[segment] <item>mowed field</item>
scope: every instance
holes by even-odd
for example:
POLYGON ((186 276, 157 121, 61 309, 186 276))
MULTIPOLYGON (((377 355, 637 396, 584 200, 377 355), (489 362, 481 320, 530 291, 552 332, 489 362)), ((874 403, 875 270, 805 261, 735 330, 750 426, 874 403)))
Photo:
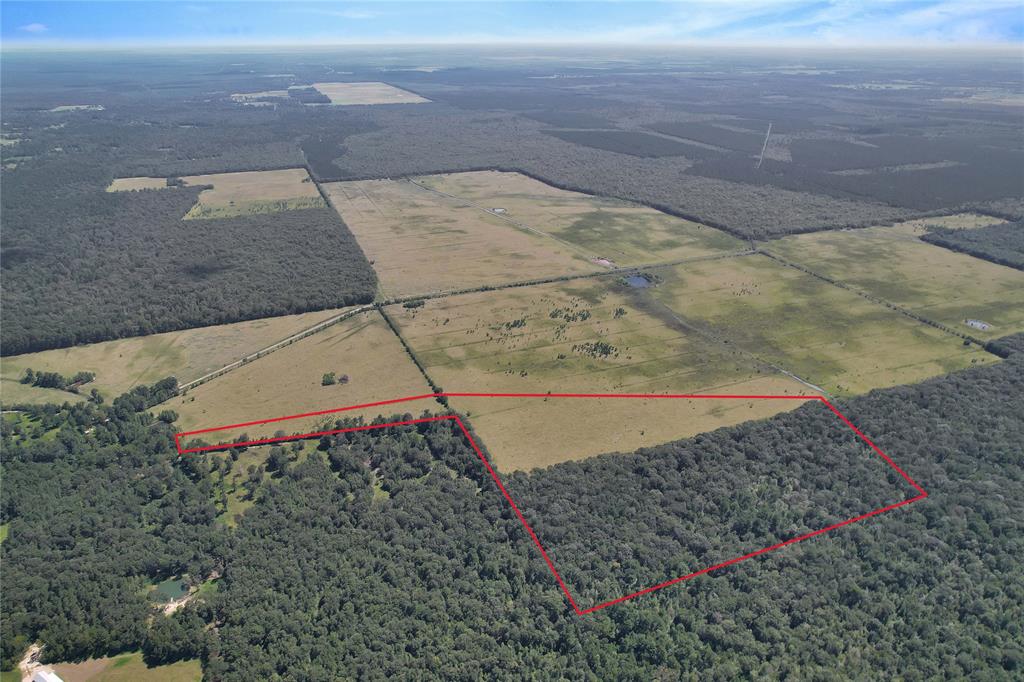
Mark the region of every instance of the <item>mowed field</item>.
MULTIPOLYGON (((933 222, 929 219, 891 227, 882 227, 791 236, 771 242, 767 247, 768 251, 865 292, 901 306, 921 316, 981 339, 989 339, 1024 331, 1024 272, 990 262, 921 241, 918 236, 925 233, 924 225, 933 222), (980 320, 992 326, 987 331, 967 326, 967 319, 980 320)), ((957 221, 966 230, 965 221, 957 221)))
POLYGON ((95 387, 109 400, 138 385, 151 383, 172 375, 182 383, 193 380, 342 313, 345 309, 329 310, 137 337, 7 357, 3 359, 1 376, 3 401, 7 404, 57 402, 82 400, 95 387), (22 385, 19 381, 28 368, 38 371, 52 371, 68 376, 81 371, 94 372, 96 379, 82 387, 83 395, 22 385))
POLYGON ((350 83, 314 83, 313 87, 331 100, 331 105, 407 104, 425 103, 429 100, 413 93, 382 82, 354 82, 350 83))
POLYGON ((521 228, 498 216, 425 190, 407 181, 373 180, 323 184, 332 203, 355 236, 379 276, 381 298, 464 289, 561 275, 601 271, 604 267, 589 261, 582 251, 521 228))
MULTIPOLYGON (((388 307, 388 311, 430 376, 448 392, 497 393, 719 393, 754 395, 805 395, 810 390, 780 373, 756 366, 743 356, 691 333, 645 302, 639 293, 614 280, 600 278, 461 295, 426 301, 422 308, 388 307)), ((451 397, 451 406, 466 414, 492 455, 492 461, 500 470, 526 469, 613 451, 628 451, 795 408, 801 401, 562 399, 520 399, 451 397)))
POLYGON ((180 661, 172 664, 148 667, 143 660, 142 654, 137 652, 108 658, 91 659, 78 663, 59 663, 48 666, 65 682, 135 682, 142 679, 148 682, 199 682, 202 678, 202 669, 200 660, 180 661))
POLYGON ((519 173, 482 171, 427 176, 415 179, 418 183, 442 193, 458 197, 483 210, 501 209, 503 217, 577 246, 590 258, 603 258, 621 266, 628 266, 678 260, 744 250, 748 247, 744 242, 722 231, 628 202, 559 189, 519 173))
MULTIPOLYGON (((184 430, 200 429, 392 399, 400 397, 433 393, 379 312, 372 310, 346 319, 319 332, 242 366, 168 401, 153 410, 174 409, 180 416, 177 425, 184 430), (339 379, 347 374, 348 382, 322 386, 322 376, 333 371, 339 379)), ((244 433, 252 439, 272 436, 280 429, 288 434, 314 430, 318 426, 346 416, 362 416, 368 420, 381 414, 388 415, 410 409, 418 413, 438 406, 432 401, 420 401, 411 407, 383 408, 347 412, 331 417, 316 417, 263 426, 217 432, 203 438, 211 444, 233 440, 244 433)))
POLYGON ((735 346, 781 367, 834 395, 865 393, 871 389, 909 383, 981 363, 997 362, 996 357, 974 346, 964 346, 961 339, 850 292, 759 254, 734 258, 724 262, 701 262, 658 270, 664 281, 647 291, 683 321, 721 336, 735 346))
POLYGON ((315 185, 304 168, 241 172, 181 177, 186 186, 212 185, 212 189, 201 191, 197 204, 186 214, 185 219, 218 218, 295 209, 324 207, 324 202, 315 185))

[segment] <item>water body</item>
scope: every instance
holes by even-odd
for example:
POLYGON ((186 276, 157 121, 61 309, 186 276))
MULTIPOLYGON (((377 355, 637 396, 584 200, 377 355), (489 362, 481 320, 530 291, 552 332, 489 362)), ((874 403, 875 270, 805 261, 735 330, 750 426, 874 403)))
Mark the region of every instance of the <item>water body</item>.
POLYGON ((631 287, 636 288, 648 288, 652 286, 652 281, 641 275, 632 275, 625 278, 626 283, 631 287))

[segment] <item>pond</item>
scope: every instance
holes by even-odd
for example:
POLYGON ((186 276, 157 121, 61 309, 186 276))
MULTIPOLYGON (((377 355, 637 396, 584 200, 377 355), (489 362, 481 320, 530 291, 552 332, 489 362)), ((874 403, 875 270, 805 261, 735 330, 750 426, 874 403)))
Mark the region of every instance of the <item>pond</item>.
POLYGON ((155 596, 160 601, 170 601, 184 596, 188 593, 188 589, 184 579, 176 579, 172 578, 159 583, 155 587, 155 596))
POLYGON ((631 275, 625 278, 625 282, 631 287, 638 288, 647 288, 652 286, 652 282, 646 277, 642 275, 631 275))

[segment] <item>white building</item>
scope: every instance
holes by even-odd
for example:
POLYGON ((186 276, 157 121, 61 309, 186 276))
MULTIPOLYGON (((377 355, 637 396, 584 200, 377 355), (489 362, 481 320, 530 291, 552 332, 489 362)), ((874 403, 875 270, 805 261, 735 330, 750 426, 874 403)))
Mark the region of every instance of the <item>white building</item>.
POLYGON ((49 670, 41 669, 34 672, 31 679, 32 682, 65 682, 57 674, 49 670))

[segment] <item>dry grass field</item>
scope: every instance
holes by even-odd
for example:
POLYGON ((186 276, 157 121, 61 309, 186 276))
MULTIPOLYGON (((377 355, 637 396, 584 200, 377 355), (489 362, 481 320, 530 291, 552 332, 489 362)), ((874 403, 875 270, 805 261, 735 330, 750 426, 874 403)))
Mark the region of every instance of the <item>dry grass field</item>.
POLYGON ((197 204, 186 214, 185 219, 218 218, 305 208, 324 207, 324 202, 315 185, 304 168, 267 171, 257 171, 188 176, 180 178, 187 186, 212 185, 212 189, 201 191, 197 204))
POLYGON ((603 266, 591 262, 577 249, 520 228, 501 218, 461 202, 453 201, 404 181, 373 180, 323 184, 332 203, 354 234, 378 275, 382 298, 469 288, 489 284, 498 284, 551 276, 604 270, 603 266))
POLYGON ((656 287, 645 290, 674 312, 682 322, 713 331, 732 344, 837 395, 864 393, 871 389, 914 382, 976 364, 994 362, 998 358, 973 346, 965 347, 959 338, 911 319, 895 311, 762 255, 733 258, 727 261, 696 263, 658 270, 664 280, 656 287))
MULTIPOLYGON (((360 404, 432 392, 397 338, 377 311, 369 311, 342 321, 322 331, 238 368, 165 403, 154 410, 173 409, 181 415, 177 424, 185 431, 360 404), (346 374, 349 381, 328 386, 320 385, 323 374, 334 371, 339 379, 346 374)), ((244 432, 252 439, 272 436, 280 429, 289 434, 312 429, 333 417, 293 420, 285 423, 213 433, 204 439, 211 443, 233 440, 244 432)), ((383 409, 347 412, 341 416, 363 416, 368 420, 381 413, 390 414, 395 410, 383 409)), ((417 412, 437 406, 431 401, 420 401, 409 408, 417 412)))
POLYGON ((748 247, 745 243, 719 230, 628 202, 562 190, 518 173, 481 171, 427 176, 415 180, 434 190, 459 197, 484 212, 498 209, 505 218, 579 247, 587 257, 606 259, 620 266, 648 264, 743 250, 748 247))
MULTIPOLYGON (((897 226, 797 235, 773 241, 767 247, 768 251, 872 295, 901 306, 923 317, 982 339, 989 339, 1024 331, 1024 272, 996 264, 921 241, 917 237, 926 231, 923 225, 935 220, 927 219, 897 226), (987 330, 966 325, 966 320, 979 320, 990 326, 987 330)), ((968 229, 967 221, 959 220, 956 226, 968 229)))
MULTIPOLYGON (((810 391, 797 382, 686 331, 627 286, 602 278, 461 295, 426 301, 422 308, 389 307, 388 311, 434 381, 449 392, 538 393, 707 393, 800 395, 810 391)), ((452 406, 467 414, 500 470, 526 469, 613 451, 625 451, 668 441, 796 407, 800 401, 613 400, 451 398, 452 406)))
POLYGON ((131 177, 129 178, 120 178, 114 179, 106 191, 110 192, 142 190, 149 189, 164 189, 168 187, 166 178, 144 177, 131 177))
POLYGON ((55 390, 24 386, 18 382, 28 367, 38 371, 54 371, 67 376, 86 370, 95 373, 96 379, 83 387, 85 395, 92 388, 97 388, 107 399, 115 397, 140 384, 152 383, 168 376, 176 376, 181 384, 195 379, 341 313, 345 309, 335 309, 131 338, 7 357, 3 359, 1 375, 4 403, 63 401, 67 399, 81 400, 82 396, 55 390))
POLYGON ((331 105, 364 105, 387 104, 404 104, 425 103, 431 101, 413 93, 382 82, 356 82, 352 83, 314 83, 313 87, 331 100, 331 105))

